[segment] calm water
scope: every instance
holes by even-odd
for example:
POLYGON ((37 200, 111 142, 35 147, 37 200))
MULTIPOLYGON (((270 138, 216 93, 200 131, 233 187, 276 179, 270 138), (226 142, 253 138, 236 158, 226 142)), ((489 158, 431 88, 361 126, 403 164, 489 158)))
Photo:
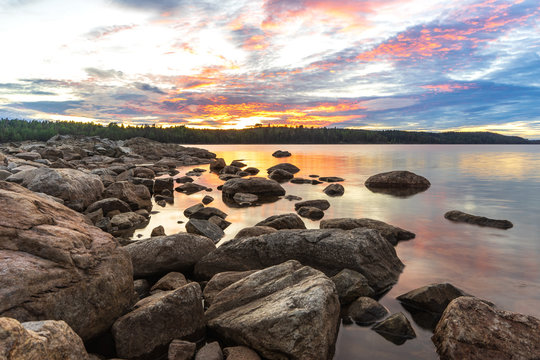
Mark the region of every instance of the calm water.
MULTIPOLYGON (((435 350, 430 338, 431 332, 420 327, 395 299, 399 295, 415 288, 435 282, 450 282, 468 292, 491 301, 501 308, 540 317, 540 146, 504 145, 280 145, 208 145, 203 147, 214 152, 228 163, 235 159, 241 159, 248 165, 261 169, 260 176, 266 176, 265 169, 280 162, 291 162, 302 170, 295 176, 304 177, 313 174, 324 176, 339 176, 344 178, 345 196, 335 198, 327 197, 321 190, 328 184, 312 185, 283 184, 288 194, 297 195, 305 200, 322 198, 330 200, 331 206, 325 213, 325 218, 344 217, 366 217, 381 220, 417 233, 414 240, 399 243, 396 248, 398 255, 406 266, 396 286, 380 300, 392 313, 403 311, 413 324, 418 337, 398 347, 368 328, 352 325, 341 326, 334 359, 437 359, 435 350), (408 170, 427 177, 433 185, 427 191, 405 198, 371 192, 363 184, 370 175, 391 170, 408 170), (507 231, 449 222, 442 216, 445 212, 453 209, 498 219, 509 219, 515 227, 507 231), (294 156, 276 160, 271 155, 276 149, 289 150, 294 156)), ((189 196, 175 192, 175 203, 164 208, 153 207, 161 212, 153 215, 149 226, 136 232, 147 237, 154 226, 163 225, 168 235, 184 230, 184 224, 177 224, 178 220, 188 221, 182 214, 184 209, 199 202, 208 193, 216 199, 211 205, 220 208, 229 214, 228 219, 232 224, 226 231, 225 241, 232 238, 242 228, 253 225, 271 215, 294 212, 294 203, 284 199, 260 207, 240 208, 229 208, 221 201, 220 192, 215 189, 221 182, 216 175, 207 172, 195 181, 214 189, 211 193, 203 192, 189 196)), ((318 222, 304 220, 308 228, 319 228, 318 222)), ((193 167, 178 168, 182 175, 193 167)))

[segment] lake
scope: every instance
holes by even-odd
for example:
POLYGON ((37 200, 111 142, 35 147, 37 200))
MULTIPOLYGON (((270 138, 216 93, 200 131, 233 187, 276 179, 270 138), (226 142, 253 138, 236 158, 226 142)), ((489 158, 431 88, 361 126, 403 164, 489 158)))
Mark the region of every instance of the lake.
MULTIPOLYGON (((334 359, 438 359, 430 338, 432 333, 415 322, 410 314, 394 299, 399 295, 421 286, 437 282, 449 282, 471 294, 492 301, 500 308, 540 317, 540 146, 532 145, 195 145, 214 152, 228 163, 236 159, 260 169, 260 176, 266 176, 266 168, 281 162, 291 162, 302 170, 295 176, 307 178, 311 174, 323 176, 338 176, 344 178, 345 194, 341 197, 328 197, 321 191, 327 184, 312 185, 282 184, 288 194, 300 196, 303 200, 327 199, 332 205, 325 213, 325 219, 341 217, 371 218, 383 221, 416 233, 416 239, 399 243, 396 248, 398 256, 406 266, 397 284, 380 301, 392 313, 401 311, 410 319, 418 337, 398 346, 386 340, 368 327, 353 325, 341 325, 334 359), (408 170, 426 177, 432 184, 428 190, 408 197, 399 197, 370 191, 363 184, 370 175, 391 170, 408 170), (497 219, 506 219, 513 222, 514 226, 509 231, 451 222, 443 218, 444 213, 453 209, 497 219), (279 149, 291 151, 292 157, 278 159, 270 155, 279 149)), ((211 193, 202 192, 188 196, 175 191, 175 204, 164 207, 153 206, 159 213, 153 215, 148 226, 135 232, 147 238, 154 227, 162 224, 169 235, 184 230, 184 225, 176 221, 188 221, 182 214, 184 209, 201 201, 202 197, 210 193, 216 200, 210 205, 225 210, 232 225, 225 230, 226 236, 222 242, 232 238, 242 228, 253 225, 271 215, 294 212, 294 203, 284 199, 263 206, 244 208, 230 208, 221 201, 221 194, 215 188, 223 183, 216 175, 206 172, 194 181, 214 189, 211 193)), ((308 228, 319 228, 319 222, 303 219, 308 228)), ((178 168, 180 177, 196 166, 178 168)), ((208 165, 199 166, 208 169, 208 165)))

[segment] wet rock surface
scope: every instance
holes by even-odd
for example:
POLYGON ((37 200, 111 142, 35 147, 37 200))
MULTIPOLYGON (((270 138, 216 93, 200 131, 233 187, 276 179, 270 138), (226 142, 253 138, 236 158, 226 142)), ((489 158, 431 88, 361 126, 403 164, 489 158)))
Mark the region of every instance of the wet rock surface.
POLYGON ((415 234, 411 232, 378 220, 363 218, 359 219, 349 218, 337 218, 335 219, 330 219, 321 221, 320 226, 321 229, 336 228, 348 230, 359 228, 373 229, 379 231, 382 236, 389 241, 392 245, 396 245, 400 241, 409 240, 415 238, 415 234))
POLYGON ((404 314, 400 312, 392 315, 387 318, 379 323, 373 326, 372 329, 388 340, 398 345, 402 344, 407 340, 415 338, 416 334, 409 321, 404 314))
POLYGON ((329 196, 341 196, 343 195, 345 191, 344 187, 340 184, 331 184, 329 185, 323 189, 323 192, 329 196))
POLYGON ((450 302, 436 328, 432 339, 442 360, 466 359, 537 359, 540 352, 540 320, 531 316, 500 310, 479 299, 471 297, 460 297, 450 302))
POLYGON ((510 221, 506 220, 501 220, 491 219, 481 216, 477 216, 469 214, 457 210, 453 210, 445 213, 444 217, 449 220, 456 222, 461 222, 481 226, 488 227, 492 227, 502 229, 509 229, 513 227, 513 225, 510 221))
POLYGON ((455 299, 462 296, 468 296, 465 292, 449 283, 441 283, 439 284, 433 284, 415 289, 407 293, 401 295, 397 297, 397 300, 406 305, 420 310, 440 314, 442 314, 450 302, 455 299))

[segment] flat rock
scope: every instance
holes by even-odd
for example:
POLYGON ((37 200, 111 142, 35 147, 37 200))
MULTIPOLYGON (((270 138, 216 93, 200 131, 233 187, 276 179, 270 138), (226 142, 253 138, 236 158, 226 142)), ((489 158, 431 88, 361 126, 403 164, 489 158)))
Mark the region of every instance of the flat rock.
POLYGON ((319 177, 319 179, 320 181, 332 183, 333 182, 341 182, 346 180, 340 177, 319 177))
POLYGON ((183 177, 176 178, 175 181, 177 183, 186 184, 184 183, 189 183, 194 181, 194 179, 188 176, 181 176, 183 177))
POLYGON ((391 171, 388 172, 377 174, 370 177, 365 181, 365 186, 369 188, 417 188, 426 189, 430 187, 430 182, 425 178, 421 176, 408 171, 391 171))
POLYGON ((53 169, 44 167, 35 169, 22 171, 7 178, 7 181, 15 182, 35 192, 41 192, 64 200, 65 205, 77 211, 82 211, 91 204, 101 198, 104 190, 103 184, 99 176, 72 169, 53 169))
POLYGON ((208 189, 204 186, 199 184, 191 183, 193 182, 189 182, 175 188, 176 191, 189 195, 208 189))
POLYGON ((344 187, 340 184, 339 184, 334 183, 329 185, 323 189, 323 192, 329 196, 342 196, 344 193, 344 187))
POLYGON ((296 177, 292 179, 291 178, 290 182, 296 184, 312 184, 313 182, 313 180, 309 179, 307 179, 299 177, 296 177))
POLYGON ((513 225, 510 221, 506 220, 497 220, 488 218, 481 216, 477 216, 469 214, 457 210, 453 210, 445 213, 444 217, 449 220, 456 222, 462 222, 487 227, 492 227, 502 229, 508 229, 513 227, 513 225))
POLYGON ((344 269, 330 279, 335 283, 341 305, 349 304, 359 297, 371 297, 376 294, 373 289, 369 286, 368 281, 363 275, 355 271, 348 269, 344 269))
POLYGON ((340 307, 334 285, 323 273, 294 261, 288 262, 258 271, 230 285, 218 294, 216 302, 212 304, 205 314, 208 327, 226 341, 249 347, 255 350, 265 358, 272 359, 297 359, 326 360, 332 358, 337 334, 340 307))
POLYGON ((291 155, 292 154, 288 151, 276 150, 272 155, 272 156, 277 158, 290 157, 291 155))
POLYGON ((396 245, 400 241, 409 240, 415 238, 415 234, 411 232, 378 220, 363 218, 358 219, 352 218, 336 218, 321 221, 320 226, 321 229, 328 228, 337 228, 345 230, 349 230, 357 228, 373 229, 379 231, 383 237, 389 241, 392 245, 396 245))
POLYGON ((194 234, 182 233, 177 234, 140 240, 124 247, 130 255, 133 264, 134 276, 138 277, 154 275, 167 272, 176 271, 183 273, 189 273, 197 261, 215 249, 214 241, 206 237, 194 234))
POLYGON ((299 208, 297 211, 299 215, 303 217, 308 218, 311 220, 319 220, 323 218, 324 216, 324 212, 320 209, 315 207, 306 206, 299 208))
POLYGON ((119 182, 115 182, 105 189, 104 197, 113 198, 117 198, 127 203, 133 211, 141 209, 149 210, 152 208, 151 195, 149 189, 144 185, 136 185, 126 181, 121 181, 119 182))
POLYGON ((213 242, 217 243, 225 235, 223 231, 219 226, 214 223, 207 220, 191 218, 186 224, 186 230, 188 233, 197 234, 210 238, 213 242))
POLYGON ((0 317, 0 358, 7 360, 37 360, 41 359, 45 360, 91 360, 85 348, 82 339, 63 321, 55 321, 51 320, 20 323, 15 319, 4 317, 0 317))
POLYGON ((284 170, 290 173, 295 174, 299 172, 300 170, 299 168, 292 164, 288 163, 281 163, 267 169, 267 173, 269 174, 278 169, 284 170))
POLYGON ((277 229, 267 226, 255 226, 251 227, 248 227, 241 230, 235 235, 235 239, 237 238, 241 238, 254 236, 258 236, 263 234, 272 233, 277 231, 277 229))
POLYGON ((358 272, 365 276, 370 286, 378 293, 387 289, 396 282, 404 266, 397 256, 394 248, 375 230, 357 229, 346 231, 335 229, 318 230, 313 228, 308 230, 282 230, 277 232, 254 237, 235 239, 225 243, 215 250, 204 257, 196 264, 195 273, 199 278, 208 279, 219 272, 230 271, 242 271, 265 268, 290 260, 297 260, 308 266, 319 269, 331 277, 344 269, 350 269, 358 272))
POLYGON ((260 177, 252 177, 250 178, 237 178, 226 181, 222 188, 223 194, 233 196, 237 193, 250 193, 261 197, 280 196, 285 195, 285 191, 279 183, 273 180, 260 177))
POLYGON ((446 309, 435 330, 432 340, 441 359, 446 360, 462 359, 481 360, 506 359, 537 359, 540 352, 540 320, 534 317, 497 309, 476 298, 470 297, 459 297, 451 302, 446 309))
POLYGON ((258 270, 250 270, 248 271, 236 271, 222 272, 215 275, 209 280, 204 289, 203 294, 204 299, 206 304, 210 305, 214 302, 217 295, 224 289, 230 285, 236 282, 257 271, 258 270))
POLYGON ((255 226, 261 226, 270 227, 274 228, 278 230, 285 229, 306 229, 305 225, 301 218, 297 215, 293 213, 288 214, 274 215, 256 224, 255 226))
POLYGON ((326 210, 330 207, 330 203, 326 200, 322 199, 324 200, 308 200, 295 203, 295 210, 298 210, 299 208, 307 206, 308 207, 314 207, 324 211, 325 210, 326 210))
POLYGON ((377 301, 369 297, 359 297, 351 303, 347 310, 347 314, 351 319, 357 323, 362 325, 366 325, 371 324, 383 318, 388 314, 388 310, 377 301))
POLYGON ((420 310, 440 314, 442 314, 450 302, 455 299, 462 296, 469 296, 462 290, 457 288, 449 283, 442 283, 438 284, 433 284, 415 289, 407 293, 401 295, 396 298, 405 305, 420 310))
POLYGON ((136 306, 134 310, 116 320, 112 328, 112 333, 116 346, 118 356, 124 358, 153 359, 166 352, 171 341, 175 339, 184 338, 196 339, 203 335, 205 325, 202 301, 202 293, 198 283, 191 283, 172 291, 158 293, 152 297, 141 300, 138 304, 142 302, 140 306, 136 306))
POLYGON ((113 321, 130 307, 133 296, 133 274, 129 256, 113 237, 90 224, 86 217, 54 201, 42 197, 16 184, 0 181, 0 261, 2 268, 0 279, 0 315, 17 319, 22 322, 46 319, 63 320, 84 340, 88 340, 109 328, 113 321))
POLYGON ((390 316, 381 322, 373 326, 372 329, 377 332, 388 340, 398 345, 403 344, 406 340, 416 338, 416 335, 409 321, 403 313, 399 312, 390 316))

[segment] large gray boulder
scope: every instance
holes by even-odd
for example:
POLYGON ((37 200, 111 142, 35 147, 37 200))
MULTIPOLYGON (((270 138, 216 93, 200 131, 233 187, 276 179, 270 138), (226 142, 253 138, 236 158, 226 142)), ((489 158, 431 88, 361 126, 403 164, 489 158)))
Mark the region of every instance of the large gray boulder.
POLYGON ((222 191, 224 195, 233 196, 237 193, 248 193, 256 195, 260 197, 268 197, 285 195, 285 189, 277 182, 273 180, 260 177, 252 177, 250 178, 234 178, 227 181, 223 184, 222 191))
POLYGON ((0 181, 0 261, 2 268, 0 279, 0 315, 14 318, 22 322, 46 319, 63 320, 86 341, 108 329, 114 320, 130 307, 133 295, 133 276, 131 262, 128 255, 112 236, 91 225, 86 217, 54 201, 40 196, 16 184, 0 181))
POLYGON ((123 358, 154 359, 167 352, 169 344, 175 339, 186 339, 197 340, 204 334, 205 325, 201 290, 198 283, 191 283, 172 291, 160 292, 137 303, 134 310, 121 317, 113 324, 112 331, 118 356, 123 358))
POLYGON ((226 341, 250 347, 267 359, 295 359, 326 360, 332 357, 337 335, 340 307, 335 288, 331 280, 322 273, 312 268, 302 265, 296 261, 288 262, 258 271, 232 284, 220 292, 205 314, 208 327, 226 341))
POLYGON ((511 359, 538 359, 540 352, 540 320, 534 317, 497 309, 478 298, 470 297, 459 297, 451 302, 444 312, 435 330, 432 340, 437 348, 437 352, 442 360, 466 359, 475 360, 511 359))
POLYGON ((178 233, 173 235, 156 237, 137 241, 125 247, 131 258, 133 265, 134 276, 139 277, 154 275, 174 271, 185 273, 190 272, 195 264, 206 255, 216 249, 213 241, 207 237, 194 234, 182 233, 178 233))
POLYGON ((99 176, 72 169, 54 169, 44 167, 22 171, 7 178, 8 181, 17 183, 35 192, 41 192, 64 200, 65 205, 77 211, 82 211, 88 206, 101 198, 104 190, 103 184, 99 176))
POLYGON ((54 320, 19 323, 17 320, 5 317, 0 317, 0 359, 7 360, 36 360, 40 359, 55 360, 90 360, 89 356, 85 348, 82 339, 63 321, 52 321, 54 320))
POLYGON ((282 263, 288 260, 296 260, 305 265, 321 270, 329 276, 333 276, 345 268, 359 272, 367 279, 369 284, 377 293, 387 289, 396 282, 404 266, 397 256, 394 248, 375 230, 357 229, 346 231, 335 229, 327 229, 323 230, 311 229, 309 230, 282 230, 277 232, 254 237, 234 239, 225 243, 218 248, 201 259, 195 266, 195 273, 198 277, 208 279, 219 272, 230 271, 243 271, 263 268, 282 263))
POLYGON ((352 218, 335 218, 321 221, 320 226, 321 229, 336 228, 348 230, 359 228, 373 229, 379 231, 382 236, 389 241, 392 245, 396 245, 398 241, 409 240, 415 238, 415 234, 411 232, 395 226, 386 223, 381 221, 367 218, 362 218, 358 219, 352 218))

